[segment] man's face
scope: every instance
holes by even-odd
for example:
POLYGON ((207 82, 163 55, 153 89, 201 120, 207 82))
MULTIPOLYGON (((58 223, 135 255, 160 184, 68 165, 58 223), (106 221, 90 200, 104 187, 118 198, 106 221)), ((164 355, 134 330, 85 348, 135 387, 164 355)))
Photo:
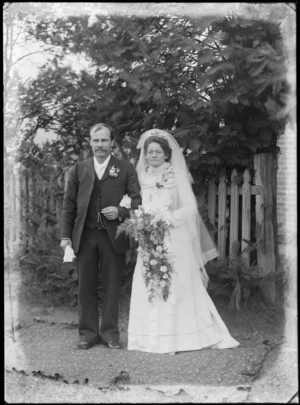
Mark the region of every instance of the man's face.
POLYGON ((112 141, 110 135, 110 131, 106 128, 104 127, 95 132, 91 134, 90 144, 94 155, 99 162, 103 162, 109 155, 111 153, 112 141))

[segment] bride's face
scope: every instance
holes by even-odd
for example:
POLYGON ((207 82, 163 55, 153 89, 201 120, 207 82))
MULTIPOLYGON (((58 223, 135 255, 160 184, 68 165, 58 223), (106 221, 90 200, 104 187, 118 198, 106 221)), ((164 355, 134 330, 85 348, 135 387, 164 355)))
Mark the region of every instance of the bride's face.
POLYGON ((158 167, 164 163, 166 162, 167 157, 164 151, 161 146, 157 143, 153 142, 148 145, 148 146, 146 154, 146 158, 149 165, 154 167, 158 167))

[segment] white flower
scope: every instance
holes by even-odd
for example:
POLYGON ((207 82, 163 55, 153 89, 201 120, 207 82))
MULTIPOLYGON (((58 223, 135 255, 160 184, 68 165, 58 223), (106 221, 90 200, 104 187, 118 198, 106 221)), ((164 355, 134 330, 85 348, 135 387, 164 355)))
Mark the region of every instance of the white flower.
POLYGON ((157 263, 158 262, 154 259, 152 259, 151 261, 150 259, 150 264, 151 266, 155 266, 157 263))
POLYGON ((97 23, 99 21, 97 17, 95 17, 97 16, 93 14, 92 16, 91 14, 88 20, 88 27, 90 27, 97 23))
POLYGON ((126 196, 125 194, 119 204, 121 208, 122 207, 129 209, 131 208, 131 199, 126 193, 126 196))
POLYGON ((162 246, 158 245, 156 248, 156 251, 160 253, 161 253, 163 249, 162 250, 162 246))
POLYGON ((168 276, 165 272, 162 277, 165 279, 169 278, 168 277, 168 276))
POLYGON ((112 166, 109 170, 109 176, 113 177, 117 177, 120 170, 118 167, 112 166))
POLYGON ((161 266, 160 269, 161 272, 167 272, 167 270, 168 270, 166 266, 161 266))
POLYGON ((152 225, 155 225, 157 221, 156 218, 152 218, 150 221, 151 226, 152 225))
POLYGON ((137 218, 139 218, 142 214, 143 212, 140 206, 138 206, 140 207, 136 210, 134 212, 137 218))

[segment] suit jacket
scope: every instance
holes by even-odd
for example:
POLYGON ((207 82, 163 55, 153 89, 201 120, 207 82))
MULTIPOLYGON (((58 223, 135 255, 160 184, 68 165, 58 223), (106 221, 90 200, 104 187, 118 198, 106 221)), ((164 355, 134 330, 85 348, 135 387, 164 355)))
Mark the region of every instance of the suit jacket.
MULTIPOLYGON (((82 233, 85 223, 87 210, 92 192, 96 175, 94 167, 93 157, 74 164, 70 174, 63 201, 61 237, 71 239, 75 254, 77 254, 79 249, 82 233)), ((132 164, 125 160, 119 160, 112 155, 106 169, 101 179, 101 209, 110 206, 116 206, 119 210, 121 221, 130 215, 130 210, 119 206, 122 197, 126 194, 132 199, 131 204, 131 209, 137 209, 141 202, 140 188, 137 174, 132 164), (110 171, 113 166, 119 171, 116 177, 110 175, 110 171)), ((120 219, 112 220, 107 220, 104 216, 104 223, 115 252, 118 253, 125 253, 129 242, 125 235, 121 234, 117 239, 115 236, 117 227, 120 223, 120 219)))

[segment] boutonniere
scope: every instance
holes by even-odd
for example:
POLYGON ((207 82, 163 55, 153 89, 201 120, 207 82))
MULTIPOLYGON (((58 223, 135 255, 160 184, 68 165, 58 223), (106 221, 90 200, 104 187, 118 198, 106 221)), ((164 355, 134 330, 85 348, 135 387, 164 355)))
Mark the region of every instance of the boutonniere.
POLYGON ((115 177, 117 177, 120 170, 118 167, 112 166, 109 170, 109 176, 117 178, 115 177))

